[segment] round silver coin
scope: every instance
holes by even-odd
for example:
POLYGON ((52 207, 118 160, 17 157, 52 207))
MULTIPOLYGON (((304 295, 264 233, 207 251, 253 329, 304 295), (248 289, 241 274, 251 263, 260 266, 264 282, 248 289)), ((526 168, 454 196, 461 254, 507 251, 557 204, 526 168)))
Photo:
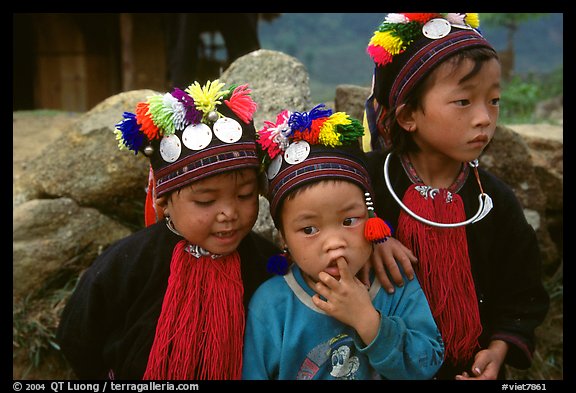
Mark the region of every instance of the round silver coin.
POLYGON ((177 135, 171 134, 173 135, 168 135, 163 137, 160 143, 160 153, 162 158, 167 162, 172 162, 176 161, 179 157, 181 153, 182 146, 180 140, 177 135))
POLYGON ((279 154, 272 160, 268 168, 267 172, 267 176, 269 180, 274 179, 272 178, 276 177, 280 170, 283 161, 282 159, 282 155, 279 154))
POLYGON ((200 123, 192 125, 188 125, 184 130, 182 134, 182 141, 186 147, 192 150, 200 150, 204 148, 209 145, 212 139, 212 131, 209 126, 203 123, 200 123))
POLYGON ((213 126, 214 133, 222 142, 229 143, 233 143, 237 141, 241 138, 242 134, 242 128, 240 124, 235 120, 231 118, 226 117, 222 117, 216 121, 213 126))
POLYGON ((440 18, 434 18, 429 21, 422 27, 422 31, 424 35, 428 38, 433 39, 438 39, 446 36, 451 30, 451 24, 447 20, 440 18))
POLYGON ((310 146, 307 141, 299 140, 300 141, 293 142, 286 150, 284 154, 284 158, 288 164, 294 164, 299 163, 305 160, 308 156, 310 152, 310 146))

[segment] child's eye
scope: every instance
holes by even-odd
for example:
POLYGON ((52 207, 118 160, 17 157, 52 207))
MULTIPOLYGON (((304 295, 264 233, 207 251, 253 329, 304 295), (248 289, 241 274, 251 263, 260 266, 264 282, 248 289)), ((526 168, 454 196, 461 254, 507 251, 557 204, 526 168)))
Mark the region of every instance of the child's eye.
POLYGON ((494 99, 491 100, 492 105, 499 106, 500 98, 496 98, 494 99))
POLYGON ((358 217, 352 217, 344 219, 343 224, 345 226, 351 226, 357 223, 359 219, 358 217))
POLYGON ((467 99, 463 99, 459 100, 456 100, 455 103, 460 106, 466 106, 470 104, 470 101, 467 99))
POLYGON ((214 202, 214 200, 204 201, 195 200, 194 203, 200 206, 202 206, 204 207, 212 205, 214 202))
POLYGON ((239 194, 238 197, 240 199, 246 200, 248 199, 252 199, 254 195, 254 191, 250 191, 252 192, 241 194, 239 194))
POLYGON ((318 229, 312 226, 309 226, 302 229, 302 230, 306 235, 310 235, 314 234, 318 232, 318 229))

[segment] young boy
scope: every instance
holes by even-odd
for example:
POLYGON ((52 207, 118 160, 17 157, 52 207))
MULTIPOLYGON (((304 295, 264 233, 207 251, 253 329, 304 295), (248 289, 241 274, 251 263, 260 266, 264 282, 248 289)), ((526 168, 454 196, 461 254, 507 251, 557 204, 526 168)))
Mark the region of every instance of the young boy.
POLYGON ((251 231, 258 214, 258 160, 252 116, 256 108, 247 85, 226 87, 216 79, 201 87, 196 81, 184 91, 177 89, 170 93, 152 96, 137 105, 135 114, 126 112, 116 131, 120 147, 143 153, 150 159, 153 178, 147 201, 147 227, 114 244, 98 257, 82 276, 63 313, 57 336, 62 351, 80 379, 239 379, 241 375, 242 350, 245 322, 245 307, 257 286, 269 277, 264 261, 279 249, 251 231), (154 216, 166 217, 155 224, 154 216))
POLYGON ((271 269, 284 275, 274 277, 257 289, 249 305, 244 350, 243 379, 424 379, 433 377, 443 361, 443 344, 424 295, 416 279, 391 294, 382 289, 378 280, 373 280, 368 288, 355 276, 370 259, 374 242, 384 242, 390 234, 385 223, 376 217, 372 217, 371 188, 359 142, 364 131, 361 123, 342 112, 334 113, 320 105, 308 112, 280 112, 275 123, 269 122, 258 134, 258 140, 264 151, 264 163, 269 182, 268 196, 271 215, 286 246, 285 254, 293 263, 288 268, 288 261, 281 257, 270 259, 271 269))
MULTIPOLYGON (((369 157, 378 210, 395 229, 396 237, 415 253, 419 261, 415 269, 442 335, 446 348, 446 360, 436 379, 495 379, 504 377, 504 363, 521 369, 530 367, 534 345, 534 330, 543 320, 547 312, 549 300, 541 280, 540 253, 535 232, 526 220, 521 206, 510 187, 478 166, 478 159, 493 137, 498 120, 501 83, 499 61, 496 52, 477 30, 479 23, 478 14, 413 13, 409 14, 389 14, 373 36, 367 49, 375 64, 372 95, 366 102, 366 115, 370 130, 373 153, 369 157)), ((412 271, 412 267, 404 264, 405 273, 412 271)))

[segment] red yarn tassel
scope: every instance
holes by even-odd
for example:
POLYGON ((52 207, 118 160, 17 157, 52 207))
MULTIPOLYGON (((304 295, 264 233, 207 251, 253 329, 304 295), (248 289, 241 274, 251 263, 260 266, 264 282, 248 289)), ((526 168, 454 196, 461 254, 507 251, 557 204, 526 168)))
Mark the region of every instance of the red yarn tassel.
POLYGON ((145 201, 145 213, 144 211, 145 226, 147 227, 157 222, 158 220, 158 216, 156 212, 155 201, 155 184, 152 167, 150 166, 148 185, 147 189, 147 193, 145 201))
POLYGON ((375 212, 373 210, 369 210, 369 217, 365 225, 364 233, 365 237, 368 241, 376 243, 380 243, 386 241, 391 235, 391 230, 384 220, 376 216, 375 212))
MULTIPOLYGON (((445 358, 454 364, 470 360, 479 346, 478 339, 482 331, 476 293, 471 271, 465 227, 448 228, 432 227, 418 221, 402 211, 399 218, 397 232, 398 239, 414 251, 419 261, 416 266, 418 278, 429 303, 445 344, 445 358)), ((412 186, 405 193, 403 203, 416 214, 431 221, 443 223, 452 223, 466 220, 462 198, 457 194, 452 193, 452 202, 446 203, 447 190, 443 189, 432 199, 429 195, 426 199, 412 186)))
POLYGON ((172 258, 170 275, 161 313, 156 328, 156 334, 149 357, 144 379, 170 380, 217 380, 240 379, 242 368, 242 350, 245 323, 243 301, 243 287, 240 268, 240 258, 237 252, 214 260, 209 256, 197 258, 186 251, 187 242, 183 239, 175 247, 172 258))

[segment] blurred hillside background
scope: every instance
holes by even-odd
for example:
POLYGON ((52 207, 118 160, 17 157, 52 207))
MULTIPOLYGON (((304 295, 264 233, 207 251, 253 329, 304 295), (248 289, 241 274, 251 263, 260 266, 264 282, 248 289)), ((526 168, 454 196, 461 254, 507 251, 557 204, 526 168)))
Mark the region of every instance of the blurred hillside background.
MULTIPOLYGON (((261 22, 258 27, 262 48, 277 50, 298 58, 307 68, 310 75, 311 94, 314 102, 333 101, 335 88, 339 84, 370 86, 373 64, 365 50, 369 40, 386 15, 381 13, 284 13, 269 22, 261 22)), ((501 120, 505 123, 521 123, 535 121, 532 117, 535 102, 562 95, 563 82, 563 13, 529 14, 480 14, 480 30, 500 53, 503 60, 510 68, 507 80, 508 90, 503 91, 501 120)))
MULTIPOLYGON (((370 85, 373 65, 365 50, 373 33, 384 19, 385 13, 285 13, 270 22, 264 22, 259 25, 260 40, 263 48, 281 51, 297 58, 305 64, 310 76, 313 101, 332 100, 336 84, 370 85)), ((548 75, 562 68, 563 60, 563 13, 553 14, 534 14, 519 21, 517 29, 513 34, 513 45, 515 58, 514 75, 525 78, 535 75, 548 75)), ((494 20, 495 24, 490 24, 490 18, 495 16, 480 13, 480 30, 498 51, 504 52, 507 48, 509 30, 504 26, 511 21, 504 17, 494 20)))

